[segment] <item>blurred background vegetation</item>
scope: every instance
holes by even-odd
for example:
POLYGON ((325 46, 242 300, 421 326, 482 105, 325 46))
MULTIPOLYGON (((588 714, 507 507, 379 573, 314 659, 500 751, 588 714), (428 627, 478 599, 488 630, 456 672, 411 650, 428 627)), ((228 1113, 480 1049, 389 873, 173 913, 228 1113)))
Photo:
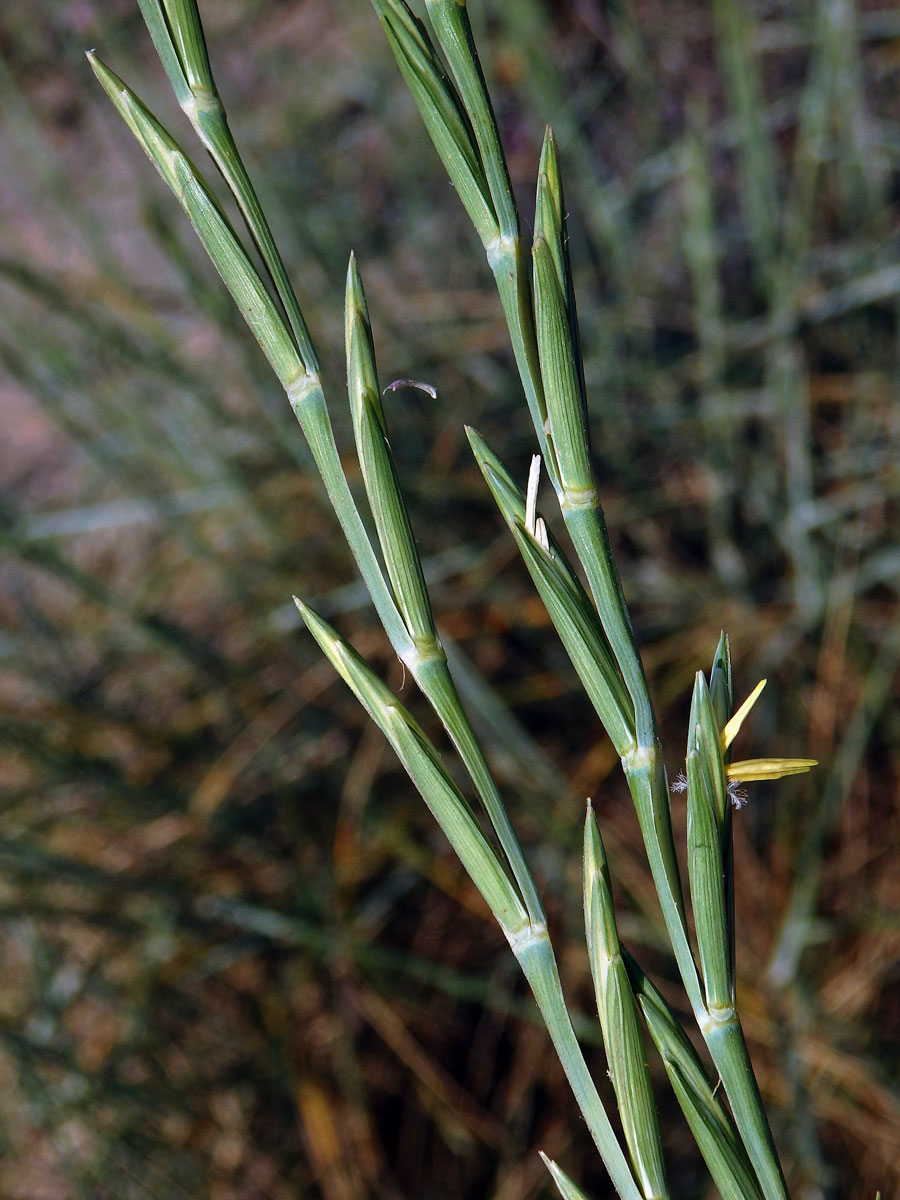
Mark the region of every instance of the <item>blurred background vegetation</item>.
MULTIPOLYGON (((599 1200, 611 1191, 500 936, 376 731, 297 625, 290 592, 303 592, 402 687, 283 396, 177 209, 90 77, 82 51, 94 44, 195 154, 132 0, 8 1, 0 29, 0 612, 0 1195, 18 1198, 133 1197, 510 1198, 551 1194, 536 1148, 552 1153, 599 1200)), ((552 121, 562 146, 601 492, 675 773, 695 669, 708 666, 721 626, 732 634, 739 694, 769 676, 740 754, 812 754, 823 762, 811 776, 755 788, 736 820, 740 990, 752 1051, 795 1196, 897 1195, 900 1134, 900 722, 897 700, 900 285, 900 10, 888 3, 611 0, 471 1, 526 221, 544 121, 552 121)), ((365 0, 222 0, 201 5, 220 88, 270 214, 322 358, 334 422, 353 477, 343 380, 341 302, 347 252, 356 249, 367 286, 384 382, 409 374, 436 384, 440 397, 394 396, 394 440, 440 623, 526 846, 546 885, 569 995, 586 1015, 592 998, 580 926, 579 842, 584 796, 595 797, 630 944, 677 1001, 652 889, 613 751, 598 729, 467 451, 461 425, 474 423, 524 479, 533 443, 490 277, 365 0)), ((704 1198, 709 1188, 677 1109, 659 1088, 675 1195, 704 1198)))

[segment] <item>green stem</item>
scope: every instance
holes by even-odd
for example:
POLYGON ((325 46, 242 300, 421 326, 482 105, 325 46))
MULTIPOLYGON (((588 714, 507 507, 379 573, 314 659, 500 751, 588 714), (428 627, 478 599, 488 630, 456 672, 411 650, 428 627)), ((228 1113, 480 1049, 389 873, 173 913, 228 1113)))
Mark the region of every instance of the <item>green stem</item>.
POLYGON ((733 1010, 725 1021, 718 1022, 711 1018, 700 1029, 725 1089, 737 1127, 767 1200, 787 1200, 788 1194, 771 1131, 761 1098, 737 1012, 733 1010))
POLYGON ((424 654, 419 646, 413 660, 406 660, 415 677, 417 685, 432 707, 450 736, 474 784, 511 869, 532 924, 544 924, 545 915, 539 894, 506 808, 464 709, 441 647, 435 642, 432 652, 424 654))
POLYGON ((560 500, 566 525, 585 573, 604 629, 623 676, 634 706, 636 738, 639 746, 653 746, 656 741, 656 726, 645 675, 618 572, 611 548, 604 516, 597 497, 594 493, 589 504, 568 507, 564 495, 560 500))
POLYGON ((563 994, 555 957, 545 926, 531 928, 521 940, 512 942, 512 948, 533 993, 576 1100, 614 1186, 622 1200, 643 1200, 624 1153, 612 1128, 574 1032, 563 994))

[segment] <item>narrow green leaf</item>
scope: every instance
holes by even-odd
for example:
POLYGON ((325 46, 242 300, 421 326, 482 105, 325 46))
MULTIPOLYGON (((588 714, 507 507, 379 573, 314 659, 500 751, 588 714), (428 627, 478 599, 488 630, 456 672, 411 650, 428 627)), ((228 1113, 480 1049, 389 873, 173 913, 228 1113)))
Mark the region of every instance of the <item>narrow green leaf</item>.
POLYGON ((476 430, 467 429, 467 434, 478 464, 509 527, 551 619, 598 715, 621 757, 634 747, 634 729, 631 702, 600 622, 587 594, 552 535, 548 536, 549 549, 545 549, 525 527, 525 499, 506 469, 476 430))
POLYGON ((635 1173, 646 1198, 668 1196, 661 1139, 647 1063, 639 1027, 637 1006, 619 946, 608 868, 596 820, 589 804, 585 823, 583 860, 585 927, 596 1000, 609 1067, 627 1145, 635 1173))
POLYGON ((430 741, 408 712, 353 648, 310 608, 295 597, 295 602, 307 626, 326 655, 386 737, 460 859, 462 864, 487 903, 507 937, 513 939, 530 926, 528 915, 512 881, 481 829, 467 802, 451 779, 430 741))
POLYGON ((389 445, 381 395, 379 390, 369 314, 355 258, 351 256, 347 277, 345 304, 345 340, 348 386, 355 438, 366 491, 396 601, 413 642, 424 652, 436 650, 439 644, 420 560, 389 445))

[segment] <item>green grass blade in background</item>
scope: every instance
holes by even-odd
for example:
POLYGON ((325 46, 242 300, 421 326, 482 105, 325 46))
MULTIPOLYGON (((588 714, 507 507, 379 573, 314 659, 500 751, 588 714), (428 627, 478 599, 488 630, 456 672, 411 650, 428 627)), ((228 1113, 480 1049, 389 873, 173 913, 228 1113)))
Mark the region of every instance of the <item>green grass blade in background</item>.
POLYGON ((779 194, 770 138, 763 116, 762 86, 753 52, 756 25, 751 10, 739 0, 716 0, 713 9, 718 35, 718 48, 731 104, 736 117, 741 176, 741 198, 757 277, 763 292, 771 288, 777 247, 776 220, 779 194))

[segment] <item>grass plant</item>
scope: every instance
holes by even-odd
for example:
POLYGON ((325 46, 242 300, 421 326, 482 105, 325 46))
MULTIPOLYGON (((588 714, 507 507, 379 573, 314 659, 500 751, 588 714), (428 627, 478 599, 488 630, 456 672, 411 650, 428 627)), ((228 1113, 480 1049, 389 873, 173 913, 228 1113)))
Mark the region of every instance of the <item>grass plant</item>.
MULTIPOLYGON (((612 431, 621 439, 623 480, 666 433, 611 402, 643 386, 660 414, 670 378, 648 373, 628 256, 637 253, 636 199, 674 179, 685 200, 684 245, 699 343, 685 370, 701 397, 689 449, 717 480, 747 457, 756 495, 711 486, 702 529, 719 580, 738 588, 755 569, 745 550, 747 525, 784 497, 789 515, 779 531, 794 597, 763 669, 791 654, 803 662, 822 618, 831 651, 846 635, 858 564, 829 580, 824 536, 846 508, 817 478, 804 322, 865 303, 891 280, 865 253, 832 296, 812 301, 804 290, 816 193, 835 104, 852 114, 834 128, 834 180, 845 213, 875 221, 884 176, 859 157, 860 77, 837 53, 838 13, 813 38, 784 223, 775 208, 778 152, 744 10, 717 4, 717 36, 734 124, 694 109, 687 142, 611 188, 596 180, 582 124, 567 116, 562 145, 548 129, 539 155, 533 237, 525 238, 512 181, 522 182, 522 155, 507 160, 465 3, 429 0, 427 25, 400 0, 374 0, 388 43, 494 275, 519 384, 498 383, 502 346, 461 360, 501 389, 524 392, 539 455, 526 483, 472 427, 467 442, 508 532, 545 610, 508 698, 541 656, 563 671, 550 624, 604 730, 576 786, 595 795, 583 829, 584 979, 591 980, 596 1020, 583 1018, 568 945, 573 889, 553 877, 572 850, 559 816, 579 801, 547 806, 546 788, 565 790, 557 769, 445 632, 440 557, 422 515, 425 471, 411 487, 407 442, 429 440, 435 408, 407 411, 376 370, 375 341, 393 291, 376 274, 371 318, 357 258, 350 256, 343 303, 348 419, 324 403, 333 352, 317 353, 289 272, 234 138, 216 85, 197 8, 190 0, 142 0, 141 9, 177 99, 231 196, 225 203, 151 111, 95 54, 90 63, 115 106, 179 202, 279 380, 307 441, 308 456, 294 444, 255 359, 241 350, 285 477, 314 462, 366 587, 327 593, 329 539, 310 542, 296 609, 405 768, 512 948, 612 1185, 622 1197, 705 1193, 699 1175, 684 1185, 685 1128, 723 1197, 782 1197, 788 1193, 743 1031, 759 1049, 763 991, 742 976, 741 914, 740 859, 760 853, 741 828, 745 785, 808 771, 813 760, 778 756, 731 761, 731 746, 762 687, 735 708, 730 643, 722 635, 708 676, 697 672, 687 714, 686 671, 717 618, 710 611, 661 658, 640 603, 630 612, 616 565, 640 596, 615 496, 608 531, 595 470, 608 485, 612 431), (719 238, 710 161, 724 143, 734 148, 747 206, 744 218, 757 311, 734 321, 718 277, 719 238), (561 181, 577 202, 593 197, 586 225, 608 251, 616 295, 609 335, 575 286, 583 258, 561 181), (606 800, 619 759, 651 870, 652 891, 606 800), (379 640, 351 619, 356 650, 338 630, 368 594, 391 646, 384 683, 379 640), (734 400, 773 404, 758 447, 734 421, 734 400), (760 351, 762 391, 735 389, 735 359, 760 351), (617 346, 628 377, 604 386, 619 359, 598 362, 591 345, 617 346), (676 685, 683 690, 688 744, 671 719, 676 685), (509 750, 535 768, 529 781, 502 762, 509 750), (415 717, 407 675, 435 716, 415 717), (542 472, 556 495, 552 513, 539 503, 542 472), (337 449, 352 429, 356 462, 337 449), (593 1059, 602 1040, 610 1081, 593 1059), (456 753, 445 763, 439 725, 456 753)), ((314 1186, 338 1200, 378 1184, 380 1195, 402 1194, 382 1170, 353 1036, 322 1075, 315 1060, 296 1062, 296 1025, 333 1005, 340 1025, 349 1006, 418 1075, 453 1153, 470 1135, 499 1145, 497 1132, 361 978, 427 980, 444 995, 511 1015, 535 1011, 461 971, 378 945, 379 913, 404 914, 408 871, 422 871, 473 914, 484 910, 443 860, 409 836, 406 808, 363 832, 359 800, 390 765, 364 732, 344 783, 342 753, 328 761, 341 798, 333 831, 320 798, 295 850, 310 864, 333 835, 333 880, 323 897, 289 871, 280 901, 248 900, 216 866, 203 886, 126 870, 129 903, 116 912, 116 857, 90 865, 92 850, 6 831, 0 850, 12 878, 58 879, 58 890, 25 908, 19 941, 45 1023, 4 1033, 31 1104, 55 1130, 63 1112, 46 1072, 89 1081, 90 1096, 169 1110, 175 1123, 194 1119, 167 1079, 127 1086, 128 1061, 81 1058, 59 1049, 71 1018, 65 987, 89 1010, 106 996, 101 970, 70 986, 49 966, 42 930, 65 912, 138 945, 150 989, 173 970, 166 945, 196 946, 195 980, 282 946, 323 967, 335 992, 316 1009, 317 982, 284 979, 266 1012, 281 1014, 265 1053, 284 1056, 284 1090, 296 1105, 314 1186), (346 1137, 355 1149, 340 1162, 327 1149, 346 1137), (208 931, 223 926, 236 933, 215 947, 208 931), (337 1122, 330 1086, 348 1102, 337 1122), (405 865, 378 881, 392 855, 405 865)), ((121 629, 121 655, 158 653, 184 709, 184 739, 218 721, 229 748, 202 776, 136 767, 128 753, 57 733, 76 717, 151 745, 154 717, 137 705, 127 736, 116 701, 80 683, 77 645, 53 672, 32 644, 33 678, 52 690, 55 716, 37 729, 21 718, 4 723, 23 765, 110 795, 125 813, 150 815, 138 843, 183 846, 187 873, 199 836, 250 862, 263 897, 275 867, 226 799, 243 772, 271 752, 289 856, 298 781, 278 734, 331 678, 297 646, 277 652, 302 683, 271 695, 238 622, 218 632, 187 604, 174 621, 154 604, 155 580, 135 595, 126 580, 99 578, 74 549, 10 501, 4 506, 3 543, 11 560, 71 591, 90 618, 121 629)), ((299 482, 274 513, 254 482, 266 473, 217 441, 231 419, 215 386, 198 385, 149 309, 140 321, 98 318, 88 302, 11 259, 3 279, 174 396, 171 408, 141 404, 142 391, 93 393, 82 357, 67 354, 48 331, 43 370, 10 321, 2 345, 5 365, 88 450, 107 481, 143 482, 145 519, 181 548, 159 580, 174 579, 187 561, 215 570, 221 559, 221 527, 184 514, 235 512, 242 545, 222 592, 244 614, 277 601, 286 574, 296 579, 284 514, 316 511, 316 491, 299 482), (261 592, 257 566, 276 554, 290 565, 261 592)), ((799 1006, 809 998, 795 988, 832 834, 868 735, 893 686, 899 647, 886 635, 809 825, 775 808, 775 843, 783 855, 798 827, 806 834, 797 869, 773 864, 785 899, 781 938, 761 919, 755 937, 775 943, 769 979, 799 1006)), ((791 1100, 767 1064, 761 1077, 795 1190, 828 1172, 813 1119, 816 1083, 786 1064, 791 1100), (790 1128, 781 1113, 796 1101, 802 1110, 790 1128)), ((235 337, 235 325, 167 216, 147 221, 188 290, 235 337)), ((557 1122, 544 1162, 563 1197, 583 1196, 567 1134, 557 1122)), ((647 104, 633 13, 616 22, 628 82, 647 104)), ((70 513, 76 528, 133 520, 115 499, 70 513)), ((326 738, 317 714, 292 746, 312 772, 326 738)), ((539 9, 527 4, 502 28, 508 49, 532 38, 539 9)), ((439 339, 405 371, 429 380, 444 356, 439 339)), ((862 555, 874 586, 893 576, 881 545, 862 555)), ((469 499, 478 492, 458 455, 449 489, 469 499)), ((28 617, 52 647, 55 599, 28 617)), ((741 676, 751 642, 725 590, 726 616, 738 626, 741 676)), ((73 1189, 105 1177, 83 1175, 77 1148, 67 1158, 73 1189)), ((285 611, 278 608, 268 642, 282 645, 285 611)), ((553 98, 552 71, 533 82, 540 99, 553 98)), ((609 1181, 587 1168, 585 1187, 604 1194, 609 1181)), ((520 457, 526 440, 513 434, 502 455, 520 457)), ((302 307, 319 318, 323 292, 302 307)), ((840 1061, 823 1036, 825 1061, 840 1061)), ((150 1176, 134 1194, 154 1194, 150 1176)))
MULTIPOLYGON (((585 908, 599 1014, 629 1155, 630 1169, 574 1037, 538 891, 446 665, 390 449, 365 298, 354 259, 350 264, 345 305, 347 371, 357 451, 387 579, 362 524, 338 458, 309 334, 250 180, 237 151, 215 86, 196 5, 146 1, 142 9, 177 98, 237 202, 282 307, 286 323, 217 201, 189 159, 127 86, 92 54, 91 65, 110 98, 184 210, 287 393, 370 594, 395 651, 450 734, 477 791, 504 858, 498 858, 425 733, 358 655, 306 604, 296 601, 306 625, 387 738, 499 923, 521 965, 610 1177, 621 1197, 662 1198, 669 1191, 637 1018, 639 1010, 616 938, 610 887, 596 888, 603 853, 595 823, 589 818, 585 856, 585 908)), ((669 792, 649 694, 595 486, 588 443, 586 394, 558 155, 549 129, 541 156, 530 277, 505 158, 464 3, 441 0, 428 4, 430 21, 450 73, 445 72, 426 28, 403 2, 374 4, 440 156, 484 245, 499 290, 539 445, 593 600, 593 609, 564 557, 527 514, 521 538, 556 573, 570 611, 561 623, 570 634, 573 608, 592 634, 593 663, 578 653, 601 719, 613 736, 637 811, 666 926, 691 1007, 729 1099, 737 1130, 731 1140, 719 1131, 721 1108, 702 1117, 720 1177, 733 1141, 744 1147, 766 1200, 787 1195, 745 1044, 736 1006, 730 799, 725 780, 733 702, 728 640, 721 641, 708 688, 701 673, 695 687, 687 761, 689 863, 699 971, 690 945, 669 807, 669 792)), ((813 759, 770 760, 744 775, 776 778, 815 766, 813 759)), ((747 1195, 732 1171, 724 1189, 729 1196, 747 1195)))

